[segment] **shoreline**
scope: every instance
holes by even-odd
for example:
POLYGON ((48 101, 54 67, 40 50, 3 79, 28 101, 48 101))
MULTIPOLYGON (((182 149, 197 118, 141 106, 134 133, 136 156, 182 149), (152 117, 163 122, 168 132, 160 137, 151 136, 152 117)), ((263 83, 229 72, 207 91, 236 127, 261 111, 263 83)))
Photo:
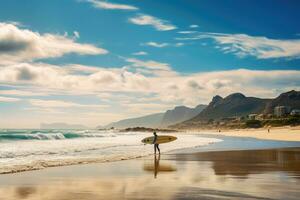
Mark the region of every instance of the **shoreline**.
POLYGON ((194 130, 187 130, 190 132, 195 134, 204 135, 210 135, 215 136, 213 135, 222 136, 242 137, 246 137, 264 140, 286 141, 295 142, 300 142, 300 126, 295 126, 297 127, 277 127, 269 128, 270 132, 268 132, 268 128, 252 129, 229 129, 221 130, 221 132, 218 132, 218 130, 200 130, 202 129, 194 130))
POLYGON ((0 200, 18 200, 25 199, 29 200, 44 199, 54 200, 73 199, 89 200, 94 199, 166 199, 170 200, 177 199, 201 199, 214 200, 218 199, 273 200, 281 199, 294 200, 298 199, 299 195, 300 173, 300 162, 299 157, 300 147, 294 148, 277 148, 258 150, 249 150, 205 152, 182 154, 172 154, 157 156, 148 156, 144 158, 114 162, 48 168, 44 170, 31 171, 15 174, 2 175, 0 181, 0 200), (274 188, 270 192, 269 188, 274 188))
MULTIPOLYGON (((189 132, 190 134, 194 134, 204 138, 212 138, 217 140, 221 140, 220 142, 208 143, 205 145, 196 146, 174 150, 166 151, 162 154, 163 156, 181 154, 194 154, 206 152, 212 152, 237 151, 246 150, 284 148, 289 148, 300 147, 300 142, 268 140, 257 138, 247 136, 248 139, 242 139, 247 135, 239 136, 230 134, 232 132, 227 132, 228 134, 220 134, 215 132, 207 133, 209 132, 201 133, 197 132, 193 133, 189 132), (245 146, 250 147, 245 149, 245 146), (263 141, 263 147, 261 144, 263 141)), ((17 174, 24 172, 35 171, 39 171, 44 170, 50 168, 63 168, 69 166, 78 166, 98 164, 105 164, 122 161, 139 160, 139 159, 151 157, 154 154, 150 153, 149 154, 132 156, 124 158, 125 157, 117 157, 108 160, 99 158, 87 159, 64 160, 50 161, 40 161, 33 164, 27 165, 18 165, 13 168, 7 168, 7 170, 1 170, 0 175, 17 174)))
MULTIPOLYGON (((148 136, 146 135, 132 134, 134 135, 120 135, 112 138, 108 137, 103 137, 97 140, 90 138, 80 139, 82 138, 63 140, 48 140, 26 141, 19 141, 15 143, 3 143, 4 147, 7 146, 7 151, 2 151, 3 153, 1 161, 0 174, 6 174, 17 173, 27 171, 39 170, 47 168, 83 164, 112 162, 124 160, 130 160, 139 158, 153 154, 153 148, 151 145, 145 146, 140 142, 142 138, 148 136), (15 150, 17 145, 18 149, 14 153, 15 157, 12 157, 8 150, 15 150), (46 149, 45 145, 52 146, 46 149), (32 144, 29 147, 28 144, 32 144)), ((162 150, 163 153, 167 153, 175 150, 193 148, 199 146, 207 146, 213 143, 222 141, 222 140, 209 137, 199 137, 194 134, 187 135, 185 134, 180 134, 181 139, 164 146, 162 150)))

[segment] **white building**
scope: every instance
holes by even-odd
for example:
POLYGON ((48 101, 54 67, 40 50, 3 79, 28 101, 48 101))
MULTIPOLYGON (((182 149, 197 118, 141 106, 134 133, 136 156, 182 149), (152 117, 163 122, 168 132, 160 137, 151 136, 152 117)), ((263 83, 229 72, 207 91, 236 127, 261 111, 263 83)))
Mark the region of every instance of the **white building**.
POLYGON ((280 117, 284 116, 290 113, 290 108, 286 106, 278 106, 274 108, 274 114, 275 116, 280 117))
POLYGON ((300 110, 298 109, 293 109, 290 114, 291 115, 293 116, 300 115, 300 110))
POLYGON ((253 120, 255 120, 258 115, 256 114, 249 114, 248 117, 248 119, 253 120))

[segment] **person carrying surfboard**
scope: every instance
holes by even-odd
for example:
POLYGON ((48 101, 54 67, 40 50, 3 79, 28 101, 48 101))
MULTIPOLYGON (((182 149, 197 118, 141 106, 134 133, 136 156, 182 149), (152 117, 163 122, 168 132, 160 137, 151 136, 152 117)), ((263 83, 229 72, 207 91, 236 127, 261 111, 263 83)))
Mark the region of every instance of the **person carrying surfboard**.
POLYGON ((153 142, 154 146, 154 154, 156 154, 156 148, 158 151, 160 155, 159 143, 158 145, 157 140, 158 137, 155 131, 154 132, 153 134, 154 136, 153 142))

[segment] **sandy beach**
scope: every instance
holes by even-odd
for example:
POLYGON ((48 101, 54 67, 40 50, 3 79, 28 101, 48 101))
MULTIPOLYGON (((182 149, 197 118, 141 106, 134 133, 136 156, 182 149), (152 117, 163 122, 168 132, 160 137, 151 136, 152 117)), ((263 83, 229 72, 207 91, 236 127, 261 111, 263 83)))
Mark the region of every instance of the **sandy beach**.
POLYGON ((258 129, 249 129, 229 130, 221 130, 221 133, 217 130, 202 130, 194 131, 197 133, 203 134, 203 133, 207 134, 216 135, 228 136, 241 137, 249 137, 259 139, 267 140, 288 141, 300 141, 300 127, 298 126, 296 127, 282 127, 270 128, 268 133, 268 128, 258 129))
POLYGON ((298 199, 300 186, 300 143, 294 142, 260 140, 249 138, 219 136, 223 141, 211 145, 190 149, 196 152, 183 151, 175 153, 171 152, 165 153, 160 156, 150 156, 129 160, 104 163, 67 166, 48 168, 42 170, 0 175, 0 200, 38 200, 42 199, 53 200, 72 200, 76 199, 87 200, 110 199, 204 199, 208 200, 233 199, 268 199, 277 200, 281 199, 294 200, 298 199), (263 147, 268 149, 260 149, 263 147))

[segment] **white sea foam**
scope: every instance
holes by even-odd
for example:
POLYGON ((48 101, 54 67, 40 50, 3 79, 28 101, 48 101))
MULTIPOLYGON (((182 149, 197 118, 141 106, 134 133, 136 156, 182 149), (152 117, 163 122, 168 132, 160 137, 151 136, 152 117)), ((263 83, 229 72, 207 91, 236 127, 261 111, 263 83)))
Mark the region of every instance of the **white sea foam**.
MULTIPOLYGON (((124 133, 112 132, 100 133, 96 131, 85 131, 80 133, 83 137, 71 139, 64 139, 62 134, 58 133, 52 134, 36 133, 37 137, 41 137, 42 139, 34 140, 2 141, 0 150, 0 173, 9 173, 29 170, 40 169, 45 167, 66 165, 82 163, 97 162, 111 161, 135 158, 147 155, 153 153, 153 145, 143 145, 140 140, 152 134, 150 133, 124 133), (42 137, 49 137, 46 141, 42 137)), ((161 150, 163 153, 186 148, 191 148, 197 146, 209 145, 209 144, 221 141, 220 139, 208 138, 201 137, 194 135, 176 133, 178 139, 173 142, 161 145, 161 150)))

